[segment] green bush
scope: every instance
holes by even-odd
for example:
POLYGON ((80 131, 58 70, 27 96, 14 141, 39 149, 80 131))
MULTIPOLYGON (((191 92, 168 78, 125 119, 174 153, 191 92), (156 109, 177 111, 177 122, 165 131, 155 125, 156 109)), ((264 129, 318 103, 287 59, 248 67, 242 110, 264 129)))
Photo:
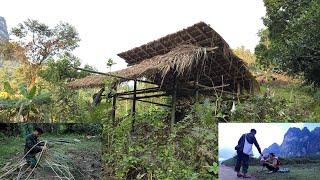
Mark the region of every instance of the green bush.
POLYGON ((168 112, 155 106, 151 106, 143 112, 137 114, 135 132, 130 134, 131 126, 131 117, 121 120, 117 127, 112 127, 111 124, 104 127, 104 137, 106 148, 104 151, 104 158, 106 165, 114 168, 113 176, 120 179, 146 179, 150 178, 163 179, 210 179, 217 175, 217 159, 217 120, 213 113, 213 109, 214 105, 208 101, 206 103, 194 105, 187 113, 186 118, 176 123, 173 131, 170 130, 168 112))

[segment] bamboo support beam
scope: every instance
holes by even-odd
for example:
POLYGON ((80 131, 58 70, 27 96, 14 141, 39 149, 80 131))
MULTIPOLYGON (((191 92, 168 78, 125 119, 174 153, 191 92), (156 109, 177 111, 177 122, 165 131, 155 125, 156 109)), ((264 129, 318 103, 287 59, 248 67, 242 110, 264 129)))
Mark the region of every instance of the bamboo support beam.
POLYGON ((116 112, 116 104, 117 96, 115 96, 117 95, 113 96, 112 101, 112 121, 114 127, 116 124, 115 120, 116 112))
MULTIPOLYGON (((160 103, 148 101, 139 99, 136 100, 136 101, 148 103, 156 105, 165 107, 170 108, 172 107, 169 105, 160 103)), ((126 100, 131 99, 133 98, 123 97, 117 97, 121 100, 126 100)))
POLYGON ((112 77, 121 79, 129 81, 132 80, 134 81, 146 83, 156 85, 155 83, 150 81, 140 80, 132 78, 127 78, 119 76, 109 73, 105 73, 91 70, 81 68, 73 67, 74 69, 88 72, 96 74, 104 75, 112 77))
POLYGON ((174 88, 172 96, 172 103, 171 101, 172 105, 171 118, 171 132, 173 129, 173 127, 176 120, 175 114, 176 112, 176 100, 177 96, 176 98, 177 94, 177 82, 176 77, 174 83, 174 88))
MULTIPOLYGON (((159 87, 154 87, 156 88, 152 88, 142 89, 136 90, 136 94, 152 93, 155 92, 162 92, 159 87)), ((118 96, 125 95, 131 95, 135 92, 133 91, 125 91, 127 92, 123 92, 117 93, 118 96)))
POLYGON ((132 105, 132 109, 131 113, 132 119, 132 132, 133 132, 135 131, 134 127, 135 128, 136 112, 136 92, 137 86, 137 82, 135 79, 134 84, 134 91, 132 105))
MULTIPOLYGON (((164 94, 157 94, 145 96, 141 96, 137 97, 137 95, 135 99, 137 100, 149 98, 159 97, 166 96, 170 96, 166 93, 162 93, 164 94)), ((129 97, 123 96, 117 96, 117 97, 125 99, 129 99, 133 100, 134 99, 129 97)))
POLYGON ((226 84, 218 86, 211 87, 209 86, 204 85, 199 83, 195 83, 192 81, 190 81, 189 84, 191 85, 196 84, 196 86, 198 86, 202 88, 210 90, 211 89, 216 89, 226 87, 230 85, 231 84, 226 84))

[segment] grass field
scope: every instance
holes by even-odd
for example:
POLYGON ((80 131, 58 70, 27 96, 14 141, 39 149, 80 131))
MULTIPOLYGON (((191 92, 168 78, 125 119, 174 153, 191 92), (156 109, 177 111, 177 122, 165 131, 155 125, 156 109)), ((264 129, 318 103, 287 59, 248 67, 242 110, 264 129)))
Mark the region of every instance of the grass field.
MULTIPOLYGON (((101 157, 102 149, 101 142, 100 138, 96 137, 88 139, 83 135, 72 134, 54 135, 48 134, 38 139, 41 140, 47 140, 48 142, 49 149, 58 150, 69 157, 73 164, 76 164, 78 168, 85 172, 89 172, 89 177, 95 179, 99 179, 101 175, 101 157)), ((20 137, 7 137, 0 140, 0 169, 8 163, 12 161, 18 157, 18 159, 23 158, 25 138, 20 137)))
POLYGON ((290 172, 286 173, 276 173, 268 174, 266 168, 263 172, 259 172, 261 167, 257 166, 250 166, 249 169, 249 174, 251 174, 257 178, 258 179, 267 180, 313 180, 320 179, 320 166, 319 162, 314 164, 307 164, 287 165, 282 166, 290 169, 290 172))

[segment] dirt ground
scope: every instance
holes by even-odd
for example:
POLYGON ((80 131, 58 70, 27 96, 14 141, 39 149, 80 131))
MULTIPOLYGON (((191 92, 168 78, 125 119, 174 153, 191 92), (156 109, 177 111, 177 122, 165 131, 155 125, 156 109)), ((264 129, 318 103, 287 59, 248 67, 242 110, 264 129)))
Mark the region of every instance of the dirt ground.
MULTIPOLYGON (((223 166, 225 165, 220 165, 219 168, 219 180, 236 180, 245 179, 243 178, 239 178, 236 176, 236 172, 231 167, 223 166)), ((252 178, 247 178, 251 180, 256 180, 256 178, 254 177, 250 177, 252 178)))

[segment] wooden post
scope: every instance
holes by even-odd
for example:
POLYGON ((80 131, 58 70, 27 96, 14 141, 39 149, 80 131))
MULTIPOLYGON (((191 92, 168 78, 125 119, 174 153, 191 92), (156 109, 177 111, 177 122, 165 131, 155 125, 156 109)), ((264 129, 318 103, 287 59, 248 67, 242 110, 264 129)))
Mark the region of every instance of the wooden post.
POLYGON ((134 80, 134 88, 133 92, 134 91, 133 95, 132 108, 131 114, 132 118, 132 132, 134 132, 135 125, 136 115, 135 117, 136 111, 136 94, 137 86, 137 82, 138 81, 134 80))
POLYGON ((171 119, 171 130, 173 130, 173 126, 176 120, 175 114, 176 112, 176 104, 177 88, 177 82, 175 79, 174 83, 174 87, 172 96, 172 100, 171 105, 172 103, 171 119))

